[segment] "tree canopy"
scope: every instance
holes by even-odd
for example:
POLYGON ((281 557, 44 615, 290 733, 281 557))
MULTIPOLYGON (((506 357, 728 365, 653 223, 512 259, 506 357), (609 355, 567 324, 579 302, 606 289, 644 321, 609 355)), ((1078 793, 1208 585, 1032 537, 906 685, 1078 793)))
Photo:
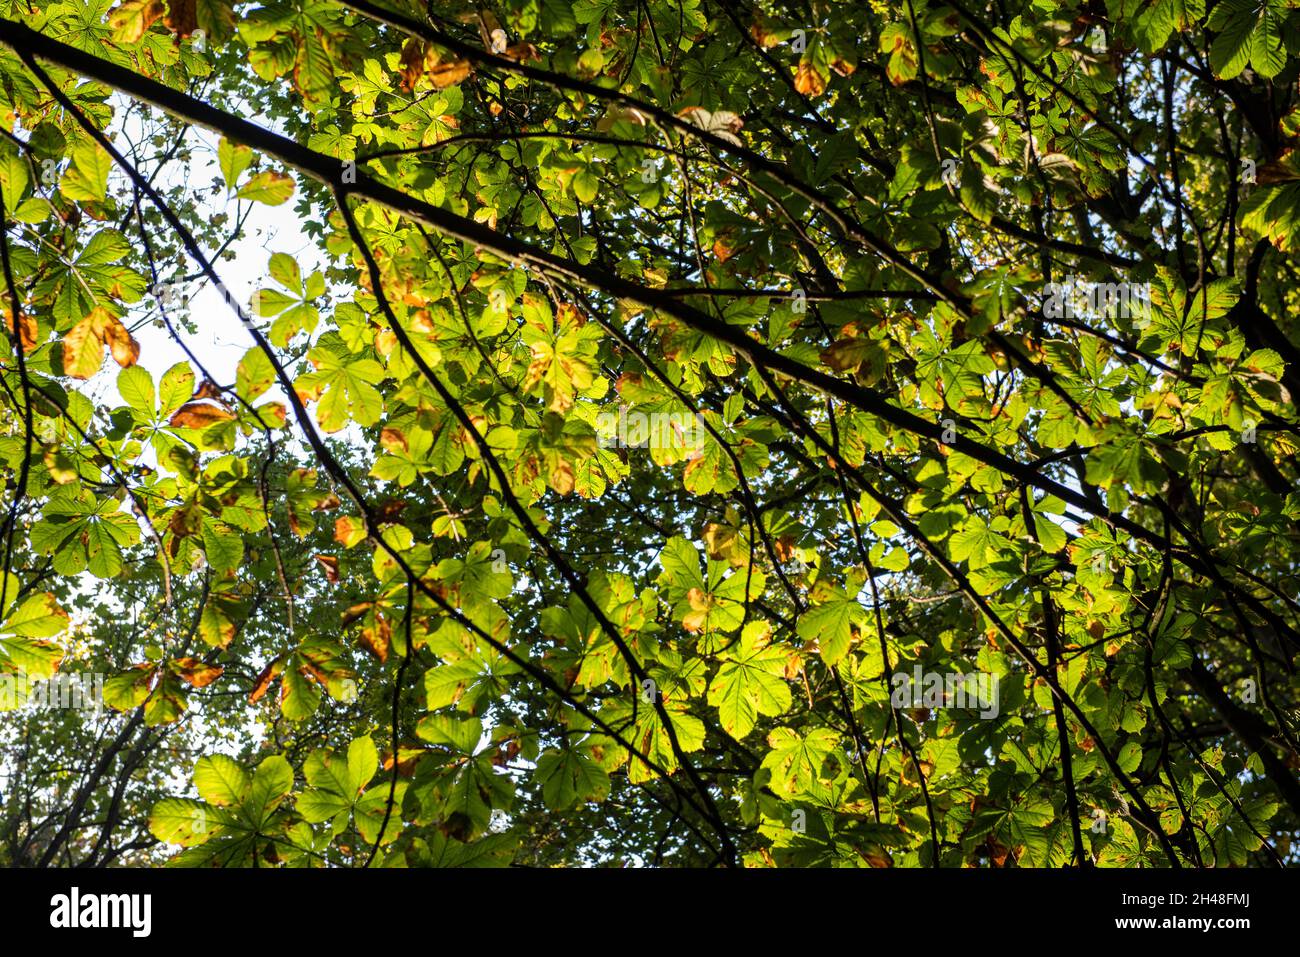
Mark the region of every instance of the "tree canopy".
POLYGON ((480 4, 399 0, 0 0, 0 289, 5 331, 0 363, 0 863, 12 865, 502 866, 1215 867, 1294 863, 1300 818, 1300 471, 1297 243, 1300 238, 1300 3, 1290 0, 501 0, 480 4), (293 223, 306 248, 259 242, 252 223, 293 223), (241 347, 232 359, 199 343, 216 329, 241 347), (57 707, 70 683, 90 697, 57 707))

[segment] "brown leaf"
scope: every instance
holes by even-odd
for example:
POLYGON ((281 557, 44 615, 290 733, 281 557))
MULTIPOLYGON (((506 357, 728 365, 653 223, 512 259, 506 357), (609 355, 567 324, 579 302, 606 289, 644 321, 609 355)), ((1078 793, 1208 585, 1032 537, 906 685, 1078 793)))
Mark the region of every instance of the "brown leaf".
POLYGON ((222 396, 221 388, 210 380, 205 378, 197 390, 192 397, 193 400, 204 399, 209 399, 220 400, 222 396))
POLYGON ((723 560, 736 538, 737 532, 735 528, 727 525, 712 523, 708 523, 705 528, 704 539, 709 557, 715 560, 723 560))
POLYGON ((862 363, 871 347, 870 340, 863 338, 839 338, 832 345, 821 353, 820 358, 825 365, 838 372, 852 371, 858 368, 862 363))
POLYGON ((102 361, 102 349, 105 342, 109 344, 116 362, 125 367, 134 364, 139 354, 139 347, 118 318, 102 306, 96 306, 64 336, 62 357, 65 374, 75 378, 89 379, 98 371, 102 361))
POLYGON ((168 12, 165 18, 166 25, 180 37, 189 37, 198 26, 197 13, 197 0, 168 0, 168 12))
POLYGON ((869 845, 864 848, 858 848, 858 853, 872 868, 890 868, 894 866, 892 859, 884 848, 877 845, 869 845))
POLYGON ((557 326, 562 329, 570 326, 579 327, 585 325, 586 319, 578 308, 569 303, 562 303, 557 306, 556 314, 557 326))
POLYGON ((537 49, 532 43, 522 42, 508 46, 503 54, 504 58, 518 62, 522 62, 541 59, 541 55, 537 49))
POLYGON ((432 319, 427 309, 417 309, 410 314, 410 325, 411 331, 427 334, 435 332, 435 326, 432 319))
POLYGON ((139 41, 152 24, 165 14, 166 6, 161 0, 127 0, 109 12, 107 24, 114 32, 114 37, 118 42, 130 44, 139 41))
POLYGON ((208 663, 192 656, 175 660, 172 664, 172 669, 180 678, 196 688, 205 687, 215 681, 225 671, 222 666, 208 663))
POLYGON ((410 38, 404 43, 399 58, 399 74, 402 78, 402 86, 408 90, 413 88, 423 71, 428 47, 424 42, 414 38, 410 38))
POLYGON ((372 606, 375 603, 367 601, 352 606, 344 612, 341 618, 341 625, 345 627, 361 619, 372 606))
MULTIPOLYGON (((399 777, 409 777, 413 772, 416 764, 427 751, 423 748, 404 745, 399 747, 398 753, 397 772, 399 777)), ((393 770, 393 754, 389 752, 383 756, 382 765, 383 770, 393 770)))
POLYGON ((463 82, 472 73, 472 64, 466 58, 435 66, 427 70, 427 74, 436 89, 442 89, 463 82))
POLYGON ((381 444, 387 451, 409 451, 409 446, 405 435, 401 430, 391 427, 382 427, 380 438, 381 444))
POLYGON ((18 324, 14 322, 11 309, 6 308, 7 326, 10 332, 15 332, 19 334, 24 352, 32 352, 36 347, 37 343, 36 339, 38 330, 36 318, 28 311, 20 309, 18 324))
POLYGON ((217 405, 203 401, 191 401, 181 406, 170 418, 169 424, 174 427, 197 429, 202 429, 217 423, 231 420, 235 417, 227 410, 217 405))
POLYGON ((198 534, 201 528, 202 520, 202 510, 196 505, 191 505, 175 510, 169 522, 169 528, 178 539, 198 534))
POLYGON ((756 14, 756 19, 750 28, 750 35, 759 45, 765 48, 776 46, 780 41, 779 37, 769 29, 765 20, 760 16, 756 14))
POLYGON ((402 78, 403 89, 412 90, 426 75, 438 90, 463 82, 472 73, 473 65, 467 58, 442 62, 438 51, 423 41, 412 38, 407 40, 402 49, 399 60, 399 74, 402 78))
POLYGON ((323 568, 328 582, 332 584, 338 583, 340 579, 339 572, 339 559, 335 556, 319 554, 314 556, 316 560, 323 568))
POLYGON ((140 348, 138 343, 130 334, 120 320, 115 319, 105 325, 103 329, 104 338, 115 361, 123 368, 136 364, 140 354, 140 348))
POLYGON ((376 616, 376 626, 362 629, 360 636, 360 642, 361 646, 375 656, 381 663, 386 662, 391 642, 391 628, 386 619, 376 616))
POLYGON ((498 748, 491 759, 492 764, 499 767, 508 765, 521 751, 521 746, 517 739, 512 738, 498 746, 498 748))
POLYGON ((558 458, 555 463, 550 474, 549 483, 552 489, 562 496, 570 494, 576 485, 576 477, 572 463, 566 459, 558 458))
POLYGON ((281 665, 277 660, 272 660, 259 675, 249 698, 249 703, 255 703, 265 695, 275 677, 279 673, 281 665))

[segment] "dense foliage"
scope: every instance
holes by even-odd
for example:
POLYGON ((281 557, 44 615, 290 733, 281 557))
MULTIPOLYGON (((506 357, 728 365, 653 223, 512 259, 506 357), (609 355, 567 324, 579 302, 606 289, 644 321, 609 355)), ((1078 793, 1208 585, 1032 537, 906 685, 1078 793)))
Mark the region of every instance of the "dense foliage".
POLYGON ((251 865, 1241 866, 1291 863, 1300 816, 1300 525, 1296 249, 1300 234, 1300 4, 1291 0, 499 0, 481 5, 381 0, 0 0, 0 182, 5 343, 0 351, 0 691, 0 863, 251 865), (313 254, 248 242, 252 214, 294 220, 313 254), (228 369, 193 341, 218 326, 247 349, 228 369), (60 680, 89 675, 98 707, 52 707, 60 680), (226 275, 236 266, 261 276, 251 300, 226 275))

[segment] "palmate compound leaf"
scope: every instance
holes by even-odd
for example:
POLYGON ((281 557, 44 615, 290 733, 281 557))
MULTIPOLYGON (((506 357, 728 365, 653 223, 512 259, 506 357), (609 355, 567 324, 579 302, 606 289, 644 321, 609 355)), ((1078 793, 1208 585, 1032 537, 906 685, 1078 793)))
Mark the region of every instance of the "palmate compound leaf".
POLYGON ((723 663, 708 689, 708 703, 718 708, 722 728, 738 740, 744 738, 754 726, 759 715, 780 716, 791 706, 792 696, 784 675, 789 653, 766 643, 771 630, 767 622, 755 621, 744 627, 739 643, 722 655, 723 663))
POLYGON ((487 831, 493 810, 509 810, 514 797, 515 787, 509 776, 497 772, 488 757, 482 755, 462 763, 450 778, 439 782, 434 789, 438 811, 448 831, 463 840, 472 840, 487 831))
POLYGON ((602 802, 610 791, 609 775, 600 764, 579 749, 547 750, 537 760, 536 778, 542 787, 543 798, 547 806, 556 811, 568 810, 587 802, 602 802))
MULTIPOLYGON (((670 736, 658 709, 650 702, 638 699, 634 720, 632 703, 624 697, 607 699, 599 713, 603 721, 633 743, 639 754, 631 758, 627 771, 628 780, 638 783, 653 781, 659 774, 650 762, 666 773, 674 773, 680 767, 670 736)), ((689 702, 666 697, 662 702, 662 707, 673 727, 679 746, 685 755, 703 748, 706 734, 704 723, 689 711, 689 702)), ((627 749, 608 736, 594 733, 591 739, 607 751, 617 767, 628 761, 627 749)))
POLYGON ((294 786, 293 770, 283 756, 273 755, 263 760, 251 774, 231 759, 217 755, 202 758, 195 770, 195 783, 206 800, 168 798, 155 803, 149 815, 149 831, 161 841, 190 849, 170 861, 174 865, 206 865, 237 866, 251 863, 255 854, 264 853, 267 845, 276 846, 276 835, 285 833, 289 822, 282 806, 294 786))
POLYGON ((338 432, 351 421, 363 426, 375 424, 382 412, 383 400, 376 386, 385 378, 386 372, 374 359, 354 359, 327 345, 318 345, 307 354, 316 370, 299 377, 294 387, 303 401, 317 401, 316 418, 325 432, 338 432))
POLYGON ((507 866, 515 855, 518 838, 514 833, 488 834, 468 844, 435 831, 429 834, 427 843, 419 838, 414 842, 416 850, 415 863, 421 866, 441 868, 474 868, 507 866))
POLYGON ((787 796, 800 792, 814 796, 823 790, 822 774, 828 758, 838 747, 839 735, 834 731, 825 727, 813 729, 802 735, 788 728, 777 728, 767 738, 771 749, 762 762, 762 767, 771 771, 771 789, 780 795, 787 796))
POLYGON ((1206 26, 1218 34, 1209 51, 1210 66, 1222 80, 1238 76, 1248 66, 1262 77, 1275 77, 1287 64, 1285 39, 1286 21, 1291 9, 1285 0, 1221 0, 1214 9, 1206 26))
POLYGON ((354 813, 356 827, 363 840, 372 845, 378 842, 381 846, 389 844, 401 834, 403 825, 399 811, 410 785, 408 781, 399 780, 394 788, 389 782, 381 782, 367 790, 356 803, 354 813), (388 821, 381 840, 380 831, 387 816, 388 821), (387 814, 390 800, 394 808, 393 814, 387 814))
POLYGON ((828 599, 821 604, 808 609, 800 618, 797 627, 799 636, 810 642, 815 641, 824 662, 829 666, 834 666, 848 652, 852 639, 853 628, 863 624, 867 616, 866 609, 855 600, 846 595, 842 589, 835 588, 830 591, 828 599))
POLYGON ((734 569, 726 562, 709 559, 705 562, 705 571, 701 572, 701 557, 695 546, 678 535, 670 540, 660 556, 662 571, 660 581, 665 587, 665 595, 674 605, 673 613, 689 633, 732 632, 744 622, 747 600, 763 593, 767 577, 759 570, 734 569))
POLYGON ((350 744, 346 757, 325 749, 315 750, 304 763, 303 771, 310 787, 297 797, 297 808, 309 822, 318 823, 334 818, 338 827, 345 826, 347 814, 355 809, 362 799, 362 792, 378 770, 378 753, 373 741, 368 735, 354 739, 350 744))
POLYGON ((262 761, 254 771, 247 793, 239 803, 238 808, 242 819, 256 829, 265 824, 271 814, 289 794, 292 789, 294 779, 293 770, 285 758, 279 755, 272 755, 262 761))

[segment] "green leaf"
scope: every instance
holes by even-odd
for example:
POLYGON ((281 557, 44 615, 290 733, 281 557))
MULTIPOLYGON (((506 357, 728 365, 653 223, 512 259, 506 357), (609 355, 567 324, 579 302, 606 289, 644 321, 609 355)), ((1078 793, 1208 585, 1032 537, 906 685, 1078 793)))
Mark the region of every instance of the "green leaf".
POLYGON ((15 635, 34 638, 50 638, 62 633, 69 625, 69 615, 59 607, 53 595, 46 593, 39 593, 27 597, 11 610, 0 625, 0 634, 15 635))
POLYGON ((220 140, 218 146, 218 161, 224 179, 228 189, 232 191, 236 189, 236 185, 240 177, 252 162, 252 149, 241 144, 236 144, 223 136, 220 140))
POLYGON ((155 412, 155 393, 153 379, 146 369, 140 366, 131 366, 121 371, 118 376, 117 384, 119 392, 130 407, 145 419, 152 420, 155 412))
POLYGON ((194 785, 206 802, 220 806, 228 806, 240 803, 248 792, 251 781, 250 776, 238 763, 226 755, 215 754, 201 757, 196 765, 194 773, 194 785))
POLYGON ((604 800, 610 789, 610 777, 599 764, 578 750, 548 750, 539 757, 535 774, 537 781, 542 787, 543 800, 551 810, 562 811, 571 809, 589 801, 599 802, 604 800))
POLYGON ((809 642, 816 641, 823 661, 829 666, 833 666, 844 657, 850 647, 853 628, 865 622, 866 613, 864 608, 854 600, 846 596, 842 590, 836 589, 829 600, 806 611, 799 619, 797 630, 800 637, 809 642))
POLYGON ((763 622, 753 622, 744 629, 738 646, 726 654, 722 665, 708 688, 708 702, 719 709, 719 717, 725 731, 738 740, 744 738, 753 728, 759 715, 780 716, 792 705, 791 691, 783 677, 788 655, 781 650, 761 643, 761 638, 770 628, 763 622))
POLYGON ((220 820, 217 809, 200 801, 176 798, 167 798, 156 803, 149 815, 149 829, 151 834, 164 843, 190 847, 202 844, 215 835, 217 829, 214 825, 220 820))
POLYGON ((106 197, 108 176, 112 166, 112 160, 108 153, 92 140, 82 136, 76 140, 70 152, 71 162, 64 174, 60 187, 61 192, 69 199, 80 202, 103 202, 106 197))
POLYGON ((242 184, 237 191, 237 196, 241 199, 258 202, 272 206, 282 205, 294 194, 295 186, 293 178, 289 175, 272 171, 264 171, 254 175, 242 184))

